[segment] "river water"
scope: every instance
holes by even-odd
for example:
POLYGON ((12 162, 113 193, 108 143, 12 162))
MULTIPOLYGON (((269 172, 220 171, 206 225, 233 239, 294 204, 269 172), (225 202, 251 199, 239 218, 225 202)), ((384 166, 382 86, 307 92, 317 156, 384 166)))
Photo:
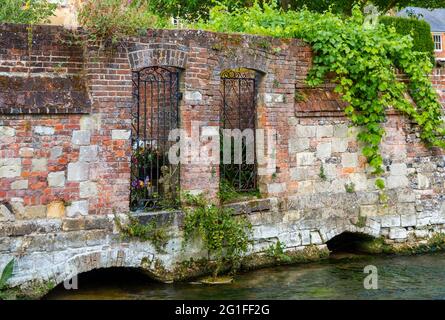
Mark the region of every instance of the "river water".
POLYGON ((226 299, 230 300, 243 299, 398 299, 445 299, 445 253, 411 256, 370 256, 342 254, 335 255, 323 262, 265 269, 240 274, 235 277, 235 281, 231 284, 221 285, 207 285, 188 283, 165 284, 154 282, 146 277, 134 272, 125 272, 114 270, 91 272, 80 276, 78 280, 78 290, 66 290, 60 285, 45 298, 50 299, 127 299, 131 300, 148 299, 226 299), (363 269, 370 264, 378 268, 378 290, 366 290, 363 283, 366 276, 363 269))

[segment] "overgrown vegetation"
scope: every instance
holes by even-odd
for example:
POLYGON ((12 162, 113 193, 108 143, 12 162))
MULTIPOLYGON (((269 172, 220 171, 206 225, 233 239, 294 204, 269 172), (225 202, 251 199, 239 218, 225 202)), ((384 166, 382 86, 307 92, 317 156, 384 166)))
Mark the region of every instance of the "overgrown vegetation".
POLYGON ((14 259, 12 259, 5 267, 2 272, 0 279, 0 300, 5 300, 8 296, 7 292, 6 292, 8 280, 12 277, 14 265, 14 259))
POLYGON ((251 230, 251 224, 243 217, 235 217, 232 210, 213 204, 208 203, 203 195, 195 196, 188 194, 183 196, 185 203, 191 207, 185 208, 184 233, 184 245, 197 237, 202 240, 204 247, 208 252, 210 259, 216 260, 216 266, 213 271, 213 276, 216 278, 224 266, 228 265, 232 272, 236 271, 239 267, 242 255, 247 252, 249 243, 249 237, 251 230))
POLYGON ((44 23, 48 22, 50 17, 54 15, 55 10, 58 6, 54 3, 51 3, 46 0, 0 0, 0 23, 9 23, 32 24, 44 23))
POLYGON ((153 220, 147 224, 142 224, 137 217, 129 215, 128 218, 128 223, 123 223, 119 217, 115 216, 115 222, 117 227, 120 232, 123 239, 137 239, 144 242, 150 242, 155 248, 159 253, 164 253, 166 244, 168 243, 169 237, 168 233, 165 227, 161 227, 153 220))
POLYGON ((109 45, 113 45, 123 38, 137 35, 151 27, 160 27, 164 26, 164 21, 150 11, 146 0, 135 0, 131 1, 125 0, 85 0, 78 14, 79 23, 88 33, 88 39, 90 42, 104 46, 109 45))
POLYGON ((362 149, 374 174, 382 174, 382 158, 379 147, 385 133, 382 125, 386 119, 386 109, 392 107, 403 113, 420 127, 420 136, 427 145, 432 146, 445 147, 442 108, 428 76, 433 68, 428 54, 413 51, 413 39, 409 36, 400 36, 395 29, 381 24, 373 28, 364 26, 364 17, 358 6, 354 7, 351 18, 344 18, 329 12, 321 14, 308 11, 283 11, 274 0, 261 6, 257 4, 249 8, 243 8, 231 11, 225 6, 217 6, 212 9, 208 21, 195 24, 196 28, 225 32, 239 32, 286 38, 301 38, 311 44, 315 54, 313 67, 306 82, 312 86, 322 85, 326 80, 327 75, 334 75, 333 81, 337 84, 335 91, 341 95, 343 100, 348 103, 345 113, 354 125, 364 128, 357 136, 363 147, 362 149), (395 69, 404 72, 409 79, 408 83, 398 81, 395 69), (411 97, 414 103, 406 95, 411 97))

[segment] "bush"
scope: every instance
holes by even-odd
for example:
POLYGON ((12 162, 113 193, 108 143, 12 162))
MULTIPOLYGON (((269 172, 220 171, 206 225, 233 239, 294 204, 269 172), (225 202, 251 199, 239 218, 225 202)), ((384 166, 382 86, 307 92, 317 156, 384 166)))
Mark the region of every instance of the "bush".
POLYGON ((0 0, 0 23, 13 23, 30 24, 45 23, 49 21, 49 17, 53 16, 57 5, 53 3, 50 3, 46 0, 0 0))
POLYGON ((86 0, 83 4, 79 12, 78 18, 81 26, 88 32, 90 41, 97 44, 101 43, 105 45, 117 43, 120 39, 129 36, 135 36, 149 28, 154 27, 161 26, 161 20, 149 11, 147 6, 146 1, 128 0, 86 0))
POLYGON ((395 28, 396 32, 404 36, 409 35, 413 38, 413 51, 424 52, 430 54, 434 57, 434 43, 432 38, 430 25, 426 21, 413 18, 392 17, 388 16, 384 16, 380 17, 380 23, 381 23, 387 26, 391 26, 395 28))

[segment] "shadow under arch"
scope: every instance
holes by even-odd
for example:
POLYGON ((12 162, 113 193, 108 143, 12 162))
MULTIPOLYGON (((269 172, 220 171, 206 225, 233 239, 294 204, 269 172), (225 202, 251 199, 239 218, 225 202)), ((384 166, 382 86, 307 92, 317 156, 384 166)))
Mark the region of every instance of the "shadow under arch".
POLYGON ((376 239, 376 238, 370 235, 364 233, 358 232, 353 232, 347 231, 339 234, 330 239, 326 244, 331 253, 366 253, 370 252, 369 247, 376 239))
POLYGON ((111 267, 109 268, 93 269, 85 272, 79 273, 76 278, 66 282, 62 282, 48 292, 43 298, 43 300, 76 299, 107 299, 112 298, 121 299, 123 294, 127 294, 132 291, 152 286, 162 284, 147 272, 141 268, 125 267, 111 267))

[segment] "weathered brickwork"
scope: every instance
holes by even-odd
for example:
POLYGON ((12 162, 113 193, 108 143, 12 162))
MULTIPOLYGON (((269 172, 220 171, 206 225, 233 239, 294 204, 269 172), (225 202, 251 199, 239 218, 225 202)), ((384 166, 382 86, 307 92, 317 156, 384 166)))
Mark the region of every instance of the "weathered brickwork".
MULTIPOLYGON (((227 69, 247 68, 255 73, 257 81, 257 129, 275 129, 276 146, 264 165, 259 165, 259 188, 264 199, 235 205, 237 212, 247 215, 253 225, 253 245, 248 253, 261 253, 278 240, 285 244, 287 250, 298 251, 313 245, 324 251, 328 241, 344 232, 356 232, 384 238, 390 243, 422 242, 434 233, 445 231, 444 182, 444 157, 440 150, 428 149, 422 144, 413 125, 394 111, 390 111, 385 126, 387 134, 382 144, 385 172, 382 177, 387 187, 384 193, 375 187, 375 178, 369 172, 356 137, 358 129, 352 128, 342 112, 344 105, 329 84, 319 88, 307 88, 305 81, 312 59, 311 49, 300 40, 282 40, 243 35, 218 34, 193 30, 149 30, 145 36, 129 39, 114 51, 100 51, 94 47, 82 49, 63 29, 54 27, 35 27, 30 47, 25 26, 1 25, 0 33, 0 146, 0 270, 12 257, 16 257, 16 270, 10 284, 27 286, 36 281, 58 283, 80 272, 114 266, 141 267, 164 281, 172 278, 177 264, 187 259, 205 257, 200 246, 181 251, 181 213, 173 214, 171 237, 164 254, 158 254, 150 244, 121 240, 113 223, 113 215, 129 212, 132 119, 135 106, 132 72, 154 66, 174 67, 180 70, 180 126, 190 135, 194 127, 219 127, 221 111, 221 72, 227 69)), ((181 164, 181 189, 216 196, 219 183, 219 164, 181 164)), ((432 81, 441 94, 444 89, 442 78, 437 72, 432 81)))

